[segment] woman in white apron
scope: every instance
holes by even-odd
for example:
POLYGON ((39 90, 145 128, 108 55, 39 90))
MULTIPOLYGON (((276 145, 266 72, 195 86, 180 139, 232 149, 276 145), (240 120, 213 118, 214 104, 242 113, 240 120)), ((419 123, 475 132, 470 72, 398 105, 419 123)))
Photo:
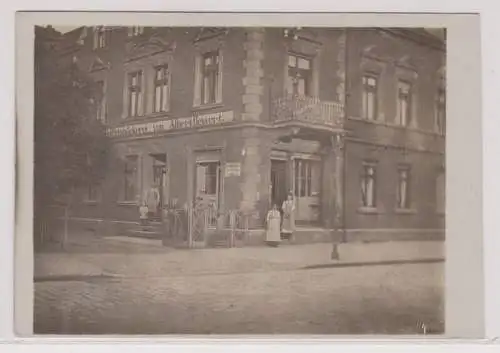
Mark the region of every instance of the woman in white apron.
POLYGON ((282 206, 283 216, 282 229, 281 233, 285 239, 291 239, 295 228, 295 202, 293 198, 293 194, 289 193, 286 200, 283 202, 282 206))
POLYGON ((270 246, 277 247, 281 241, 280 230, 281 217, 280 213, 276 204, 272 208, 268 213, 266 219, 266 243, 270 246))

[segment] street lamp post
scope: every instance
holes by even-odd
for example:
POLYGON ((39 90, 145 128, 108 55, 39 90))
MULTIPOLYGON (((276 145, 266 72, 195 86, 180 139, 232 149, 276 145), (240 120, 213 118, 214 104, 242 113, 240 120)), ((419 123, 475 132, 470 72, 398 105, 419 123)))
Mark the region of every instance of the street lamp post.
POLYGON ((335 158, 335 170, 334 193, 335 197, 334 208, 333 233, 332 242, 332 247, 331 260, 339 260, 338 243, 345 238, 344 211, 344 197, 343 193, 344 161, 345 133, 341 131, 334 134, 331 141, 335 158))
POLYGON ((335 174, 336 172, 335 187, 334 228, 334 232, 331 257, 332 260, 339 260, 338 243, 346 241, 346 219, 345 215, 346 169, 346 161, 345 142, 346 136, 345 125, 348 114, 348 98, 350 90, 350 81, 348 76, 349 70, 349 37, 348 29, 344 28, 343 64, 344 68, 343 80, 344 86, 339 97, 343 104, 343 113, 340 120, 339 131, 332 136, 332 145, 335 156, 335 174), (340 232, 342 236, 338 236, 340 232))

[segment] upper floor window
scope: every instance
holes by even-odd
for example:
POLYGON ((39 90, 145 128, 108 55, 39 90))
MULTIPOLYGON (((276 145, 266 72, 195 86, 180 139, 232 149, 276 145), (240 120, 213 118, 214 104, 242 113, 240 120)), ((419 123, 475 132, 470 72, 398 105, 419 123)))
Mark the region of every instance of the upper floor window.
POLYGON ((169 90, 169 73, 167 64, 162 66, 155 67, 154 92, 154 104, 153 108, 154 112, 164 112, 168 110, 169 90))
POLYGON ((84 201, 89 202, 96 202, 100 201, 101 197, 101 190, 100 185, 97 184, 92 182, 89 182, 86 188, 84 197, 84 201))
POLYGON ((436 104, 436 124, 437 132, 443 135, 445 134, 446 130, 446 93, 444 89, 440 88, 437 93, 436 104))
POLYGON ((398 84, 397 109, 397 113, 398 121, 399 125, 404 126, 408 126, 411 119, 411 103, 412 87, 410 83, 403 81, 399 81, 398 84))
POLYGON ((101 81, 97 81, 97 88, 99 96, 96 113, 96 118, 104 122, 106 119, 106 98, 105 85, 104 81, 100 80, 101 81))
POLYGON ((286 88, 287 94, 295 95, 300 96, 307 96, 311 95, 312 75, 312 60, 304 56, 300 56, 295 54, 288 54, 288 64, 286 88))
POLYGON ((402 166, 398 168, 398 178, 397 201, 397 209, 410 209, 410 167, 406 166, 402 166))
POLYGON ((362 206, 365 207, 372 208, 376 207, 376 165, 372 163, 367 163, 363 165, 361 179, 361 196, 362 206))
POLYGON ((198 54, 195 59, 195 69, 194 96, 193 105, 196 106, 222 103, 222 81, 223 77, 222 70, 223 55, 221 49, 216 49, 211 51, 207 51, 203 53, 198 54))
POLYGON ((94 33, 94 43, 93 45, 94 49, 104 48, 107 45, 106 30, 104 26, 99 26, 95 28, 94 33))
POLYGON ((130 26, 132 27, 128 27, 128 36, 130 37, 142 35, 144 32, 144 27, 140 26, 130 26))
POLYGON ((378 82, 377 78, 371 75, 364 75, 363 78, 363 87, 362 104, 362 108, 363 118, 370 120, 375 120, 377 116, 377 112, 378 106, 377 102, 378 82))
POLYGON ((202 98, 202 104, 211 104, 216 103, 217 88, 219 76, 219 55, 217 51, 206 53, 203 56, 202 77, 203 75, 202 92, 201 96, 202 98))
POLYGON ((128 116, 133 117, 141 115, 142 113, 143 96, 142 81, 143 74, 142 71, 137 71, 129 74, 128 77, 128 95, 127 99, 128 103, 128 116))

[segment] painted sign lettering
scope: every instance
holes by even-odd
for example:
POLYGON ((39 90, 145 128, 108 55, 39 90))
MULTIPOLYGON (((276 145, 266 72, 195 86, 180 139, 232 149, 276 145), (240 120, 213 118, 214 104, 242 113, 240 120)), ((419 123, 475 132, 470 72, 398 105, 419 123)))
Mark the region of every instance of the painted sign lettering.
POLYGON ((233 163, 228 162, 225 166, 225 177, 238 176, 240 176, 241 172, 241 163, 233 163))
POLYGON ((133 124, 110 128, 107 131, 107 135, 111 137, 130 137, 146 135, 156 135, 167 131, 185 129, 206 127, 210 126, 214 126, 234 121, 234 111, 226 111, 215 113, 195 116, 184 118, 177 118, 151 122, 133 124))

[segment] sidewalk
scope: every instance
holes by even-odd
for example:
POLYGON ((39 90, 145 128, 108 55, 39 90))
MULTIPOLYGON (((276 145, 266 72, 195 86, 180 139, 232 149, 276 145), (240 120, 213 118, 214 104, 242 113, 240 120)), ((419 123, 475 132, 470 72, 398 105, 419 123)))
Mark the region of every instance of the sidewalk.
POLYGON ((442 261, 444 257, 444 242, 424 241, 418 242, 403 241, 397 242, 363 243, 347 243, 339 245, 340 260, 330 260, 332 245, 327 243, 321 243, 301 245, 283 245, 278 248, 257 247, 177 250, 140 244, 130 244, 121 252, 116 251, 107 253, 75 252, 67 252, 40 253, 35 255, 35 278, 44 278, 54 276, 96 276, 105 275, 128 278, 141 277, 175 277, 225 274, 291 270, 339 266, 363 266, 403 262, 442 261))

